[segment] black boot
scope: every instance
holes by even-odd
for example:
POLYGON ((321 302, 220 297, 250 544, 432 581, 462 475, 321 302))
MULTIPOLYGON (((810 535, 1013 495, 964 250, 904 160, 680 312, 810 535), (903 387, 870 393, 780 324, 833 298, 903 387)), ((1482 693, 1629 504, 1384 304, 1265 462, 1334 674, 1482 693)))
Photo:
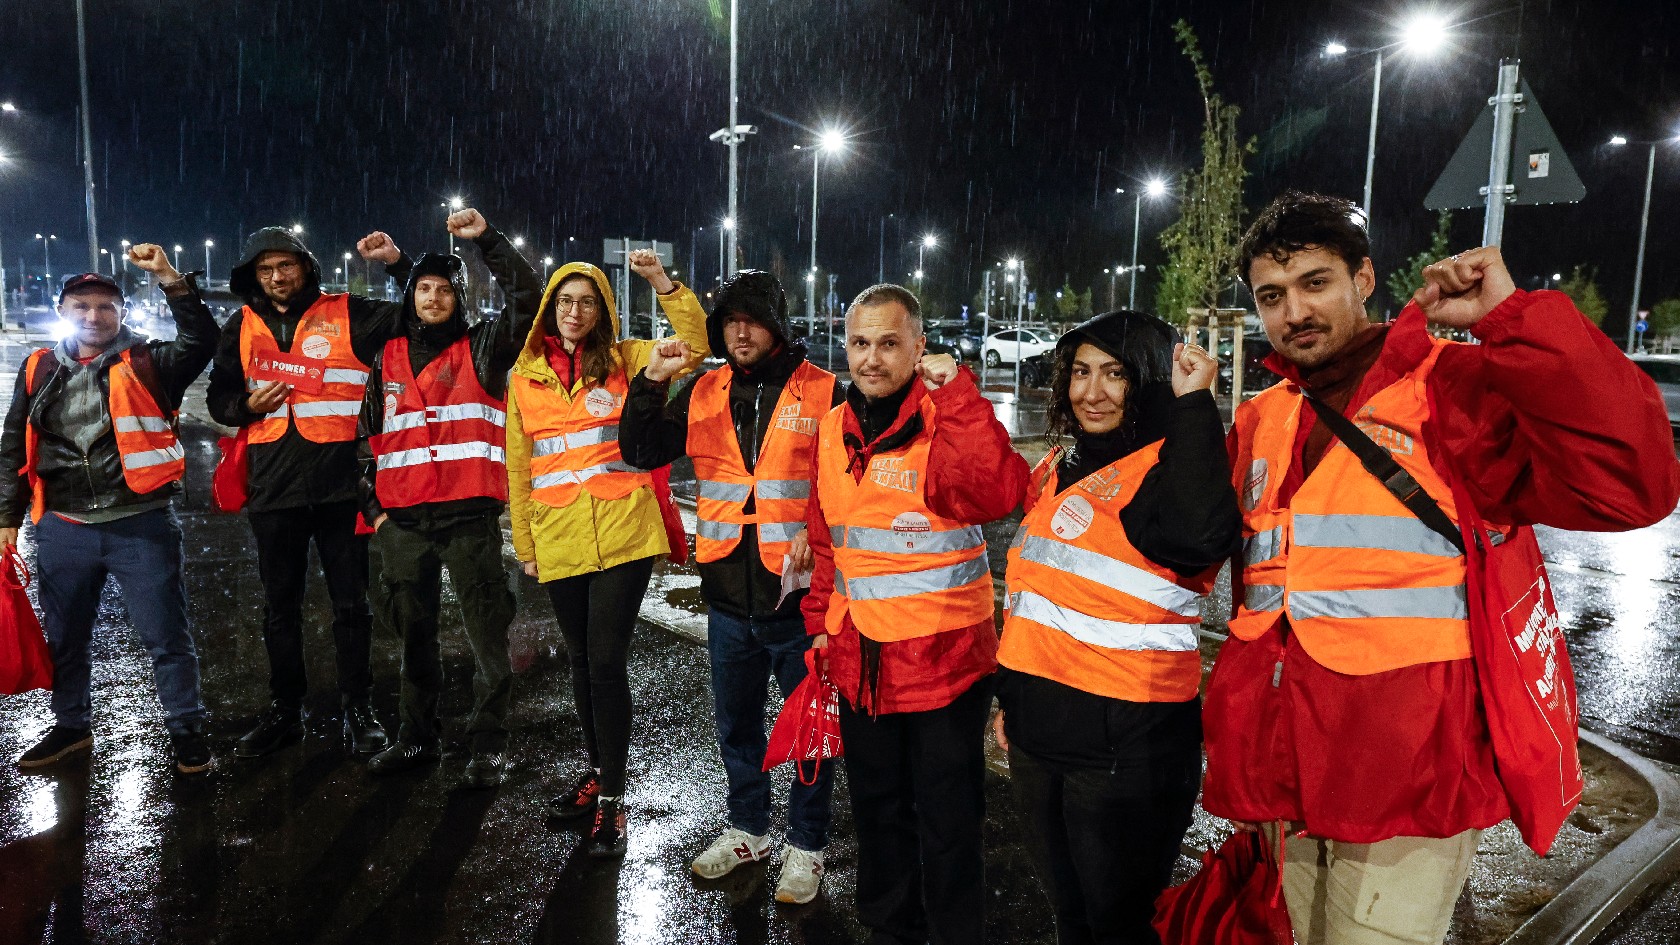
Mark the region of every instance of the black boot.
POLYGON ((359 754, 369 754, 383 750, 390 744, 390 740, 379 722, 369 698, 345 705, 344 711, 344 734, 346 745, 359 754))
POLYGON ((74 753, 90 749, 93 741, 91 730, 71 728, 55 724, 42 739, 19 759, 18 765, 22 770, 48 766, 60 761, 74 753))
POLYGON ((471 788, 486 788, 498 786, 504 782, 506 776, 507 756, 505 749, 494 750, 474 750, 462 778, 462 785, 471 788))
POLYGON ((209 744, 200 727, 196 726, 185 731, 170 733, 172 751, 176 768, 182 774, 194 774, 204 772, 211 768, 214 758, 209 744))
POLYGON ((387 775, 409 770, 438 761, 440 756, 439 747, 434 743, 407 741, 400 738, 397 742, 370 759, 367 764, 368 772, 375 775, 387 775))
POLYGON ((301 740, 303 733, 302 713, 300 708, 275 702, 271 704, 259 717, 255 726, 239 740, 235 748, 235 756, 243 758, 254 758, 269 754, 290 743, 301 740))

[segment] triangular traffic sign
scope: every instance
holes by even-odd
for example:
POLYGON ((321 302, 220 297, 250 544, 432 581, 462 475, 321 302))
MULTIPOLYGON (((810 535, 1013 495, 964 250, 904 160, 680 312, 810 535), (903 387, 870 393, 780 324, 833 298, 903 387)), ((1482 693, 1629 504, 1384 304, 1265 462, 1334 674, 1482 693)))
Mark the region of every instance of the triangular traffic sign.
MULTIPOLYGON (((1509 182, 1515 187, 1508 204, 1530 205, 1579 202, 1585 195, 1585 188, 1526 81, 1519 82, 1522 99, 1515 121, 1509 182)), ((1470 132, 1458 148, 1425 199, 1424 206, 1431 210, 1485 208, 1493 135, 1493 106, 1483 108, 1470 132)))

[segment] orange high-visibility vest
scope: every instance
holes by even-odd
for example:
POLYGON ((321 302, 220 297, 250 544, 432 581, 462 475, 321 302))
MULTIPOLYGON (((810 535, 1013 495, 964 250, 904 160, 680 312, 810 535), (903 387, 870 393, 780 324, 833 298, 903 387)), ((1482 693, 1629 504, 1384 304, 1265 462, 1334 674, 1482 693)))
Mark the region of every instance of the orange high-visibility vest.
POLYGON ((416 379, 410 363, 408 338, 400 337, 387 342, 381 355, 384 411, 382 432, 369 440, 376 459, 376 493, 382 507, 403 508, 421 504, 481 497, 507 500, 508 478, 505 460, 506 426, 505 402, 488 394, 479 381, 471 358, 470 339, 463 335, 432 360, 416 379))
POLYGON ((966 627, 994 618, 994 595, 982 527, 944 518, 929 508, 925 496, 930 448, 937 417, 931 399, 924 397, 919 409, 925 431, 900 449, 873 455, 860 482, 853 479, 847 447, 842 440, 846 404, 831 409, 820 426, 818 448, 818 497, 831 534, 835 575, 826 617, 827 633, 838 635, 848 614, 860 634, 876 642, 894 642, 966 627))
POLYGON ((628 390, 628 380, 621 366, 610 373, 603 385, 586 385, 575 397, 519 374, 513 374, 510 388, 517 403, 524 429, 532 441, 530 472, 533 499, 551 507, 562 508, 572 504, 584 490, 598 500, 608 501, 627 497, 639 488, 653 488, 652 472, 637 469, 624 461, 618 440, 620 418, 628 390))
POLYGON ((1144 557, 1129 541, 1119 517, 1159 458, 1159 441, 1131 453, 1057 494, 1054 475, 1061 451, 1049 453, 1034 472, 1035 501, 1025 516, 1008 554, 1006 610, 999 664, 1102 696, 1136 702, 1185 702, 1197 696, 1201 673, 1197 634, 1203 599, 1215 583, 1217 565, 1189 579, 1144 557))
MULTIPOLYGON (((118 362, 112 365, 107 376, 108 409, 127 487, 138 495, 149 493, 180 479, 184 472, 184 451, 177 438, 174 411, 165 412, 151 391, 136 374, 133 363, 134 347, 123 351, 118 362)), ((26 464, 22 472, 28 479, 32 490, 31 518, 38 523, 45 510, 45 486, 36 471, 39 431, 32 422, 25 421, 26 464)), ((40 385, 40 363, 52 350, 44 347, 32 353, 26 361, 26 394, 33 395, 40 385)))
POLYGON ((733 552, 741 542, 743 525, 757 527, 760 558, 766 568, 780 576, 793 539, 804 527, 810 493, 816 435, 823 417, 832 409, 835 375, 803 361, 784 385, 752 472, 747 471, 729 405, 729 394, 734 378, 729 365, 698 378, 691 393, 686 450, 694 465, 698 484, 696 556, 700 563, 716 562, 733 552), (750 497, 756 511, 744 511, 750 497))
MULTIPOLYGON (((293 390, 284 404, 247 428, 250 443, 268 443, 283 437, 290 419, 306 439, 319 443, 355 441, 357 422, 370 368, 357 359, 352 347, 347 294, 324 294, 300 317, 288 355, 322 361, 324 386, 318 394, 293 390)), ((261 316, 247 306, 241 310, 240 356, 248 372, 254 357, 279 352, 278 344, 261 316)), ((266 384, 247 376, 247 391, 253 391, 266 384)))
MULTIPOLYGON (((1298 429, 1311 410, 1294 384, 1279 384, 1239 407, 1236 418, 1237 450, 1232 474, 1243 512, 1242 597, 1229 627, 1242 640, 1257 640, 1285 614, 1307 653, 1326 668, 1349 675, 1371 674, 1418 664, 1471 657, 1465 560, 1454 545, 1422 523, 1383 486, 1342 443, 1336 440, 1285 508, 1277 498, 1293 453, 1298 429)), ((1457 518, 1452 491, 1432 464, 1421 430, 1429 418, 1425 384, 1447 342, 1435 341, 1431 353, 1411 372, 1374 395, 1351 419, 1372 439, 1387 450, 1456 524, 1457 518)))

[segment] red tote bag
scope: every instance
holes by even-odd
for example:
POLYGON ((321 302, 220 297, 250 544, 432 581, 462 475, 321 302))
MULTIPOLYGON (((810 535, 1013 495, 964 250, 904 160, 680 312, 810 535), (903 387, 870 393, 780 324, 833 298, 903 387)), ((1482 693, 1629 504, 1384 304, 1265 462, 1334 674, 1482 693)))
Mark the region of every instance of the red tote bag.
POLYGON ((30 572, 14 546, 6 546, 3 551, 4 560, 0 567, 0 694, 15 695, 37 689, 50 690, 52 685, 52 662, 41 625, 30 603, 26 589, 31 579, 30 572))
POLYGON ((1280 867, 1267 853, 1263 835, 1257 831, 1238 831, 1216 850, 1205 852, 1201 869, 1185 884, 1165 890, 1157 900, 1157 912, 1152 924, 1165 945, 1293 945, 1293 932, 1282 895, 1280 867))
POLYGON ((815 785, 822 760, 842 757, 843 748, 839 724, 839 693, 820 668, 819 651, 812 647, 804 654, 808 673, 787 699, 775 722, 769 737, 762 770, 766 771, 788 762, 795 763, 801 783, 815 785), (811 762, 809 780, 806 775, 806 762, 811 762))
POLYGON ((242 427, 236 436, 219 438, 218 445, 221 455, 212 475, 212 504, 219 512, 232 513, 243 510, 248 498, 249 459, 248 454, 248 428, 242 427))

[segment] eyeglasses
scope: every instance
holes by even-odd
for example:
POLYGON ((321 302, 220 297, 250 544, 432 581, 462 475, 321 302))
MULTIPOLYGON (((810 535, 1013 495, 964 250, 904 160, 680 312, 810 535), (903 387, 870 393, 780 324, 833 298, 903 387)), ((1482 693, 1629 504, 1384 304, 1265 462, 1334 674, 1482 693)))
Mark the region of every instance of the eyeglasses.
POLYGON ((260 279, 265 279, 276 276, 284 277, 292 275, 301 269, 300 264, 294 261, 289 261, 270 266, 266 265, 259 265, 255 267, 255 274, 260 279))
POLYGON ((571 311, 574 307, 583 314, 591 314, 597 311, 599 304, 595 298, 591 297, 576 298, 564 295, 555 296, 555 306, 557 311, 564 313, 571 311))

